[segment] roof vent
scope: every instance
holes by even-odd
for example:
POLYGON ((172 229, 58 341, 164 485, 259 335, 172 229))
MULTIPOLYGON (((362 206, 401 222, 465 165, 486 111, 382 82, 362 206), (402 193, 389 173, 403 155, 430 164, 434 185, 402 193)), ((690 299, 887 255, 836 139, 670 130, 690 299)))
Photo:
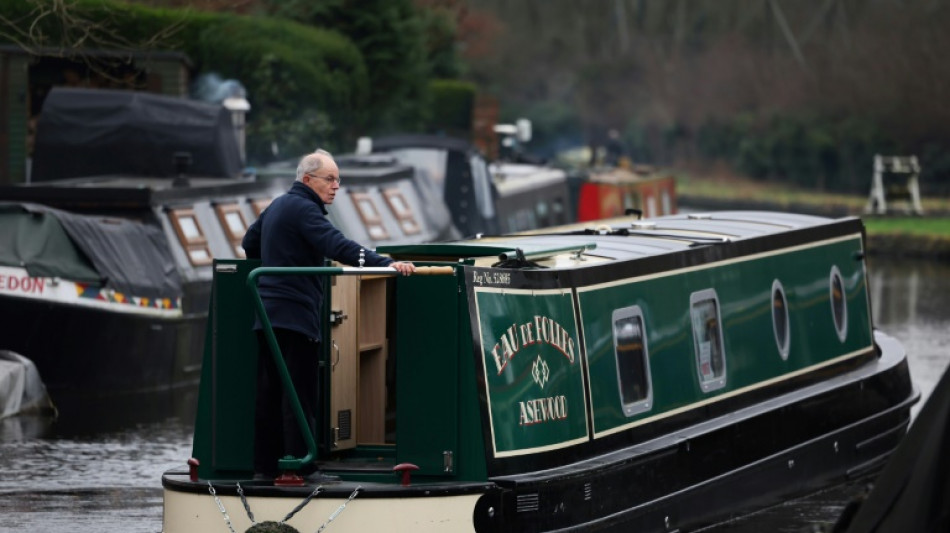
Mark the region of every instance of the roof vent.
POLYGON ((634 229, 643 230, 652 230, 656 229, 656 222, 636 221, 631 223, 631 227, 634 229))

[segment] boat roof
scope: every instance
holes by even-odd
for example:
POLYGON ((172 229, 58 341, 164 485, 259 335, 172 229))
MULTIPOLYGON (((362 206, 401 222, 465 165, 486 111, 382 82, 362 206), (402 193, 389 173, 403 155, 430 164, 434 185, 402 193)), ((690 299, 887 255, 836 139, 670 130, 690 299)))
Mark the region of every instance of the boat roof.
POLYGON ((233 178, 242 174, 242 159, 230 112, 220 105, 164 95, 136 91, 55 87, 45 99, 37 127, 31 179, 36 182, 68 178, 109 174, 127 174, 152 177, 176 177, 185 164, 190 174, 221 178, 233 178))
POLYGON ((15 202, 35 202, 65 209, 86 208, 110 208, 114 207, 141 208, 170 203, 194 201, 198 199, 221 199, 240 196, 271 196, 274 188, 280 185, 258 181, 251 178, 223 178, 187 176, 185 185, 180 185, 173 180, 165 178, 128 175, 102 175, 5 186, 0 186, 0 200, 15 202))
MULTIPOLYGON (((368 185, 377 182, 382 182, 399 179, 411 178, 414 172, 414 167, 400 162, 393 156, 385 153, 363 154, 348 153, 333 157, 339 168, 340 175, 346 185, 350 185, 355 182, 368 185)), ((258 176, 266 179, 280 177, 292 180, 296 178, 296 171, 300 157, 268 164, 257 171, 258 176)))
POLYGON ((451 150, 456 150, 466 152, 475 150, 474 146, 465 140, 441 135, 413 134, 400 134, 395 135, 380 137, 372 139, 372 149, 374 152, 410 148, 433 148, 451 150))
POLYGON ((490 165, 496 188, 503 194, 514 194, 520 192, 529 191, 552 184, 563 183, 567 182, 567 173, 563 170, 555 167, 509 163, 494 163, 490 165))
POLYGON ((681 214, 641 220, 635 217, 623 217, 590 223, 581 223, 509 235, 487 236, 453 242, 400 246, 381 246, 378 251, 405 258, 459 261, 470 259, 479 267, 501 260, 512 259, 515 252, 520 249, 525 260, 535 260, 542 266, 587 266, 598 262, 628 260, 671 253, 702 245, 725 243, 804 228, 826 225, 835 220, 823 217, 777 212, 751 211, 720 211, 722 212, 681 214))

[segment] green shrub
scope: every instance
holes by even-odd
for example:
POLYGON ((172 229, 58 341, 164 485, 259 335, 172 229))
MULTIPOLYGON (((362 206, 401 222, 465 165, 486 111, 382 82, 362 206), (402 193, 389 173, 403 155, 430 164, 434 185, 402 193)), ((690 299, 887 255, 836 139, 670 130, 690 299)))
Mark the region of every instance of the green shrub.
POLYGON ((337 33, 305 27, 293 22, 225 15, 220 15, 194 25, 195 36, 184 43, 185 50, 204 71, 214 71, 222 77, 237 79, 246 87, 252 108, 248 116, 248 161, 262 163, 274 158, 294 157, 320 146, 333 150, 345 145, 365 128, 368 118, 364 111, 369 95, 369 81, 366 67, 359 52, 351 42, 337 33), (272 152, 272 145, 280 148, 278 153, 272 152))
POLYGON ((766 120, 746 114, 737 116, 732 121, 710 120, 697 130, 697 148, 703 157, 710 160, 717 159, 731 162, 738 173, 758 179, 767 179, 786 182, 811 189, 858 193, 866 193, 870 185, 873 169, 874 154, 895 154, 907 152, 886 137, 876 124, 869 120, 852 117, 841 119, 826 116, 793 114, 775 115, 766 120))
POLYGON ((429 91, 431 98, 430 114, 427 121, 428 125, 427 129, 431 131, 440 131, 457 136, 468 136, 472 129, 472 114, 476 92, 476 88, 474 84, 457 80, 432 80, 429 85, 429 91))

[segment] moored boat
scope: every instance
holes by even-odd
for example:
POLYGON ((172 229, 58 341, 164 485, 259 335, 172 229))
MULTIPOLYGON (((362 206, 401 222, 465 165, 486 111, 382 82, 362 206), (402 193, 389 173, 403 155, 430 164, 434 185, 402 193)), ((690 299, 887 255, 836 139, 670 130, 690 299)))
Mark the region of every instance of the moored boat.
POLYGON ((301 531, 317 530, 331 521, 338 531, 553 531, 557 530, 684 531, 879 470, 905 433, 916 396, 901 344, 873 328, 862 222, 768 212, 726 212, 645 220, 617 219, 583 227, 451 242, 384 246, 378 250, 442 273, 396 278, 390 269, 350 268, 263 269, 248 260, 215 261, 212 303, 191 466, 164 474, 164 532, 215 531, 281 521, 301 531), (253 284, 261 274, 334 276, 332 301, 323 318, 327 334, 320 366, 324 404, 307 456, 280 460, 286 475, 273 482, 251 479, 255 353, 250 323, 260 306, 253 284), (293 474, 310 461, 335 478, 314 484, 293 474))
POLYGON ((657 175, 648 167, 643 167, 638 171, 618 166, 594 168, 588 172, 588 178, 579 184, 577 207, 577 221, 586 222, 625 215, 629 210, 638 211, 648 218, 675 214, 677 210, 677 202, 675 178, 669 175, 657 175))
MULTIPOLYGON (((18 352, 35 362, 52 396, 136 393, 195 386, 199 380, 212 276, 212 259, 242 258, 241 240, 246 230, 273 198, 285 192, 294 176, 296 161, 264 178, 244 174, 229 111, 221 106, 170 97, 126 91, 57 88, 48 95, 39 124, 32 183, 0 187, 0 320, 5 328, 1 348, 18 352)), ((331 208, 331 219, 342 231, 369 246, 430 241, 457 236, 446 209, 416 179, 412 168, 389 161, 364 159, 340 161, 343 184, 338 204, 331 208)))
POLYGON ((475 146, 461 139, 437 135, 408 134, 366 139, 365 151, 390 154, 401 162, 415 167, 435 188, 452 215, 452 221, 462 235, 509 233, 569 223, 576 219, 567 173, 561 169, 550 166, 499 161, 489 162, 475 146))

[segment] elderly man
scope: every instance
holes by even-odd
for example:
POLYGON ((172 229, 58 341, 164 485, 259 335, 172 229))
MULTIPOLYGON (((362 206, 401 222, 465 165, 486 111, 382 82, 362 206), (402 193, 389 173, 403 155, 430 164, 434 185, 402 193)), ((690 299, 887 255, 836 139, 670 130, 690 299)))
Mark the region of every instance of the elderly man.
MULTIPOLYGON (((296 180, 288 192, 275 199, 247 231, 242 244, 248 258, 261 258, 263 266, 278 267, 323 266, 326 257, 356 267, 363 246, 345 237, 327 218, 327 206, 331 205, 340 187, 339 170, 331 154, 323 150, 318 150, 301 158, 296 173, 296 180)), ((321 276, 262 276, 259 280, 259 292, 311 430, 315 427, 321 330, 318 323, 325 289, 321 276)), ((278 459, 287 455, 300 457, 306 454, 307 448, 282 385, 259 321, 255 326, 258 334, 259 351, 255 419, 254 463, 255 479, 272 479, 277 476, 278 459)), ((395 262, 370 250, 365 250, 365 266, 390 266, 405 275, 415 272, 414 264, 407 262, 395 262)), ((302 471, 306 475, 315 473, 315 468, 302 471)))

